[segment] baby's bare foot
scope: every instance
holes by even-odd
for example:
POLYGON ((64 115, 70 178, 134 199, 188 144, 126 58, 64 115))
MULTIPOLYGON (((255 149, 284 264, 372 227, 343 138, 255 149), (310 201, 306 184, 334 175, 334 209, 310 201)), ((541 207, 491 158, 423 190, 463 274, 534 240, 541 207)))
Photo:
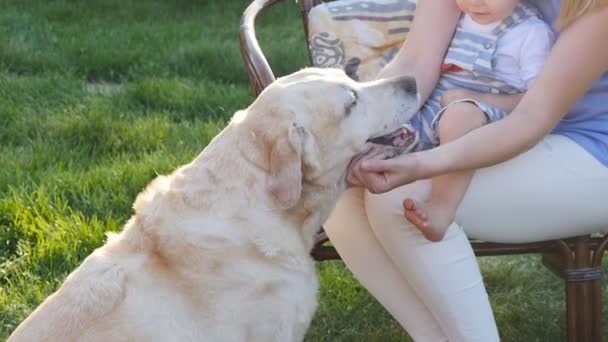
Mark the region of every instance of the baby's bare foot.
POLYGON ((404 215, 409 221, 417 227, 428 240, 433 241, 440 241, 444 236, 449 226, 454 220, 455 213, 444 206, 431 202, 424 203, 415 201, 411 199, 407 199, 403 201, 404 215))

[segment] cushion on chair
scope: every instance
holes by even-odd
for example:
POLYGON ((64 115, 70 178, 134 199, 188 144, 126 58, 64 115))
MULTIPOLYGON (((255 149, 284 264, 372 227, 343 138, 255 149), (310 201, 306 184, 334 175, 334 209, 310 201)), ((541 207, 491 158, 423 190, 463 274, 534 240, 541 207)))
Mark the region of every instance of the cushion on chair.
POLYGON ((384 65, 393 58, 405 39, 411 25, 416 5, 414 0, 339 0, 319 4, 309 12, 309 47, 312 59, 313 65, 319 67, 336 67, 343 68, 350 77, 359 81, 365 81, 372 80, 384 65))

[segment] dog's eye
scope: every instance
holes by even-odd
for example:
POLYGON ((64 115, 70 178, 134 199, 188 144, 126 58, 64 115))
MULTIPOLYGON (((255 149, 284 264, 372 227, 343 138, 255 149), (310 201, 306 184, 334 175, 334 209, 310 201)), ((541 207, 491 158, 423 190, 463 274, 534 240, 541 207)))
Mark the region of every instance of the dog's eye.
POLYGON ((345 115, 348 116, 349 116, 352 110, 357 104, 358 97, 357 93, 353 90, 349 90, 349 93, 350 97, 345 107, 345 115))

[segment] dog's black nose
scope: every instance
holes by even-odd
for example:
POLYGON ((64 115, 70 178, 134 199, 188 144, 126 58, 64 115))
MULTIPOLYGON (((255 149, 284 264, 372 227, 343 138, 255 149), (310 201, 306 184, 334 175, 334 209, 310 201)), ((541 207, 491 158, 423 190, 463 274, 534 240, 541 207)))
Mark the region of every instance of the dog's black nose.
POLYGON ((417 94, 417 86, 416 81, 414 77, 406 76, 402 77, 401 76, 397 82, 400 88, 404 90, 406 92, 412 94, 417 94))

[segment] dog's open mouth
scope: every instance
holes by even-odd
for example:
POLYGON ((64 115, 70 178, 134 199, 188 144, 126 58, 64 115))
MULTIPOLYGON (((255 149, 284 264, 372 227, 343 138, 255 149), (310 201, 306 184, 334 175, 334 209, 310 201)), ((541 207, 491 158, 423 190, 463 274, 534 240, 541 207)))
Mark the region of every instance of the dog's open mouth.
POLYGON ((418 141, 418 135, 411 125, 404 125, 396 130, 388 134, 368 139, 367 142, 375 144, 397 147, 405 151, 409 151, 413 149, 417 145, 418 141))

